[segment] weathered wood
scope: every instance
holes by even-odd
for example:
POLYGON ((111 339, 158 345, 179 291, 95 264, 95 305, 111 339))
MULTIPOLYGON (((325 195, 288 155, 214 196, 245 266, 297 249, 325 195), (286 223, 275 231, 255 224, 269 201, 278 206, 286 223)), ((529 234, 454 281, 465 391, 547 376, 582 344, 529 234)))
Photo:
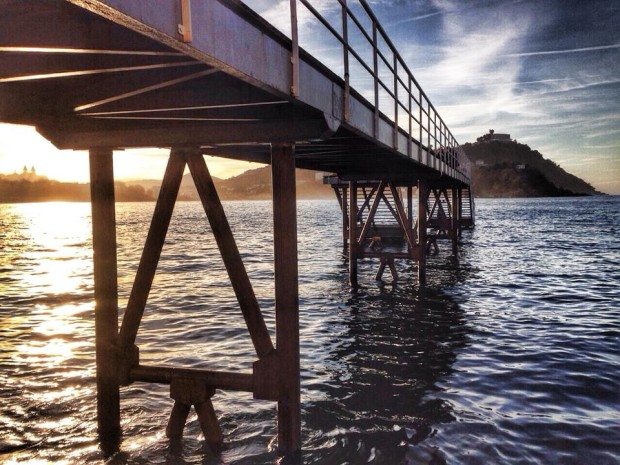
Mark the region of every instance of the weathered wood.
POLYGON ((184 368, 164 366, 150 366, 140 365, 131 369, 130 373, 131 381, 137 381, 164 384, 170 384, 173 379, 180 378, 194 379, 199 380, 207 386, 218 389, 248 392, 253 392, 254 386, 252 374, 210 370, 193 368, 184 368))
POLYGON ((459 210, 458 205, 459 205, 457 189, 453 187, 451 190, 451 195, 452 199, 451 206, 451 217, 452 221, 450 234, 452 243, 452 253, 455 257, 458 256, 458 241, 459 217, 459 210))
POLYGON ((411 229, 413 230, 414 228, 413 207, 413 188, 410 184, 407 187, 407 215, 409 224, 411 229))
POLYGON ((457 194, 458 216, 458 221, 457 226, 458 224, 457 230, 458 228, 458 237, 462 237, 463 222, 462 213, 463 207, 463 203, 462 188, 459 187, 457 190, 457 194))
POLYGON ((181 33, 183 42, 188 43, 192 41, 193 39, 192 14, 191 16, 191 0, 181 0, 181 24, 179 25, 180 29, 179 32, 181 33))
POLYGON ((333 134, 335 128, 329 125, 325 118, 299 119, 275 119, 267 121, 203 121, 195 123, 191 121, 147 121, 99 119, 72 121, 67 120, 65 125, 60 117, 37 125, 37 131, 50 140, 59 149, 88 149, 92 143, 99 147, 111 146, 124 148, 186 146, 195 146, 224 143, 268 143, 282 141, 326 138, 333 134))
POLYGON ((412 254, 416 247, 416 241, 413 236, 413 232, 410 226, 409 221, 405 213, 401 199, 397 190, 395 186, 391 182, 389 185, 396 208, 396 212, 398 216, 399 221, 403 229, 409 248, 412 254))
POLYGON ((204 402, 195 404, 194 407, 196 411, 201 429, 205 438, 205 440, 214 451, 218 451, 221 447, 223 442, 223 437, 215 411, 211 400, 209 399, 204 402))
POLYGON ((175 439, 182 437, 184 428, 190 411, 191 405, 183 403, 179 401, 175 401, 171 413, 166 429, 166 435, 168 438, 175 439))
POLYGON ((170 155, 144 247, 138 268, 121 327, 120 334, 121 347, 128 347, 134 344, 145 308, 170 222, 185 168, 185 160, 184 155, 181 151, 173 149, 170 155))
POLYGON ((419 181, 418 186, 418 242, 419 246, 418 251, 418 282, 422 285, 426 283, 426 255, 427 233, 427 211, 428 187, 424 181, 419 181))
POLYGON ((343 246, 346 247, 348 240, 348 225, 349 221, 348 212, 349 208, 348 207, 348 192, 346 186, 342 188, 342 208, 343 216, 342 214, 343 242, 343 246))
POLYGON ((352 180, 349 184, 349 276, 351 285, 355 287, 358 285, 357 278, 357 251, 358 247, 357 226, 357 182, 352 180))
POLYGON ((272 171, 274 238, 275 303, 276 323, 276 344, 279 362, 281 398, 278 402, 278 448, 282 454, 293 454, 299 452, 301 445, 300 380, 299 340, 299 312, 297 246, 296 197, 294 145, 272 145, 272 171))
POLYGON ((256 298, 220 200, 204 159, 199 150, 186 151, 186 160, 211 227, 232 285, 258 356, 262 357, 270 353, 274 348, 256 298))
POLYGON ((97 412, 98 431, 102 441, 114 445, 121 435, 120 418, 120 398, 117 371, 118 325, 118 298, 116 240, 115 199, 114 190, 113 153, 111 149, 92 149, 89 153, 93 244, 96 354, 97 412))
POLYGON ((382 258, 380 261, 380 264, 377 272, 375 276, 375 280, 379 281, 383 279, 382 278, 386 265, 386 260, 382 258))
POLYGON ((365 187, 362 187, 362 191, 364 196, 364 200, 358 212, 358 221, 362 222, 363 216, 363 210, 368 209, 370 214, 371 207, 370 206, 370 201, 373 197, 373 196, 377 189, 377 186, 373 186, 370 191, 367 195, 365 187))
POLYGON ((363 246, 363 243, 368 233, 373 222, 381 199, 386 185, 386 181, 382 180, 379 185, 376 191, 376 194, 371 207, 370 212, 365 222, 361 232, 357 240, 357 244, 361 247, 363 246))

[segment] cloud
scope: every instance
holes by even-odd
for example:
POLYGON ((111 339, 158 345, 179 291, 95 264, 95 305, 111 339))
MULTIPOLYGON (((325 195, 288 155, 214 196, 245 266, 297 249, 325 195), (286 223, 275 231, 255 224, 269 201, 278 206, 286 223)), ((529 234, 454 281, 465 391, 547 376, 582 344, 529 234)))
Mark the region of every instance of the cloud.
POLYGON ((620 48, 620 43, 598 46, 585 47, 569 49, 559 50, 541 51, 527 52, 523 52, 508 54, 505 56, 521 57, 551 55, 571 53, 576 53, 594 51, 607 50, 612 49, 616 49, 620 48))

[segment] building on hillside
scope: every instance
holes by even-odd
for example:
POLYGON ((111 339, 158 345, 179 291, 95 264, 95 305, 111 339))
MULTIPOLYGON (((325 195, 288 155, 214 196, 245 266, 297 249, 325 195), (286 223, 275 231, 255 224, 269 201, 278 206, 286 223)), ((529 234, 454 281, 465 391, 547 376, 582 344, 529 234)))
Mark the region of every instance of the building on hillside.
POLYGON ((492 129, 490 129, 488 133, 478 138, 477 139, 478 142, 489 141, 511 141, 511 139, 510 134, 501 133, 497 133, 492 129))

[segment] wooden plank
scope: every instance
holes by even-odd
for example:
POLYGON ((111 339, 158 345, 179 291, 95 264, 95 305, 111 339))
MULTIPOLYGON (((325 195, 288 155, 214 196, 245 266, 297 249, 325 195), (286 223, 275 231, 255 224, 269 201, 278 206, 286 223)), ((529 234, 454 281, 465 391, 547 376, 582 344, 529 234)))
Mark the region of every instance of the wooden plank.
POLYGON ((135 381, 165 384, 170 384, 173 379, 179 378, 194 379, 199 380, 209 387, 217 389, 248 392, 253 392, 254 387, 253 375, 248 373, 242 373, 208 370, 204 369, 161 366, 150 366, 140 365, 131 369, 130 374, 131 380, 135 381))
POLYGON ((293 454, 299 451, 301 446, 300 379, 299 338, 299 307, 298 284, 297 241, 295 168, 294 149, 293 144, 272 145, 272 171, 274 238, 275 303, 276 323, 276 344, 279 362, 280 382, 280 399, 278 403, 278 448, 282 454, 293 454))
POLYGON ((115 204, 113 166, 113 153, 111 149, 94 149, 89 151, 92 220, 94 277, 96 358, 97 410, 98 430, 101 440, 113 449, 121 435, 120 418, 120 400, 116 349, 118 341, 118 295, 117 272, 115 204))
POLYGON ((170 155, 145 243, 121 327, 119 339, 122 347, 129 347, 134 344, 150 291, 156 270, 161 254, 177 197, 186 163, 184 155, 181 151, 173 149, 170 155))
POLYGON ((186 160, 211 227, 236 296, 256 351, 259 358, 264 357, 274 350, 270 337, 251 284, 214 184, 204 159, 198 148, 186 152, 186 160))

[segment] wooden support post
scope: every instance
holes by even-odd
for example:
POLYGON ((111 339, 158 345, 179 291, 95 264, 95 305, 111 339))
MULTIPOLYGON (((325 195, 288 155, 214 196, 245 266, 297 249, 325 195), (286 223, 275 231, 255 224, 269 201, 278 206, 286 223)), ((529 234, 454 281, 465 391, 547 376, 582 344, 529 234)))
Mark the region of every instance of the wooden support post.
POLYGON ((343 240, 343 247, 347 247, 348 237, 348 224, 349 220, 348 215, 348 196, 347 187, 343 187, 342 192, 342 218, 343 240))
POLYGON ((349 269, 350 283, 353 287, 357 287, 358 283, 357 276, 357 250, 358 246, 357 235, 357 181, 351 181, 349 185, 349 269))
POLYGON ((208 387, 198 379, 192 378, 172 378, 170 386, 170 397, 175 401, 168 424, 166 429, 166 433, 169 438, 176 439, 182 437, 183 430, 192 404, 196 411, 198 418, 205 440, 214 452, 219 452, 223 442, 223 437, 211 399, 215 393, 214 389, 208 387))
POLYGON ((459 222, 458 195, 456 187, 452 187, 451 190, 451 227, 452 253, 456 258, 458 255, 458 228, 459 222))
POLYGON ((240 254, 212 179, 200 150, 196 149, 186 152, 186 160, 208 219, 238 301, 256 351, 259 358, 263 358, 274 350, 269 334, 240 254))
POLYGON ((458 198, 457 207, 458 205, 458 237, 462 237, 462 204, 463 200, 462 195, 462 188, 458 188, 457 192, 458 198))
POLYGON ((413 230, 414 221, 413 218, 413 188, 410 184, 408 187, 407 185, 407 215, 409 223, 409 227, 413 230))
POLYGON ((299 318, 296 203, 294 144, 272 146, 272 171, 274 238, 275 304, 276 328, 276 351, 278 355, 279 370, 280 398, 278 402, 278 447, 280 452, 287 455, 299 453, 301 446, 300 376, 299 341, 299 318))
POLYGON ((160 190, 149 230, 123 320, 120 332, 120 340, 121 348, 127 351, 134 344, 163 247, 177 197, 186 163, 183 152, 172 149, 160 190))
POLYGON ((183 403, 179 401, 175 401, 166 429, 166 436, 173 439, 182 438, 184 428, 190 411, 191 405, 183 403))
POLYGON ((96 357, 97 411, 98 431, 105 450, 115 449, 121 436, 120 417, 120 398, 117 368, 118 328, 118 298, 116 240, 115 203, 113 165, 113 153, 111 149, 91 149, 89 153, 93 241, 95 317, 96 357))
POLYGON ((422 285, 426 283, 426 258, 427 226, 427 209, 428 187, 425 181, 420 180, 418 184, 418 241, 419 247, 418 252, 418 279, 420 284, 422 285))

